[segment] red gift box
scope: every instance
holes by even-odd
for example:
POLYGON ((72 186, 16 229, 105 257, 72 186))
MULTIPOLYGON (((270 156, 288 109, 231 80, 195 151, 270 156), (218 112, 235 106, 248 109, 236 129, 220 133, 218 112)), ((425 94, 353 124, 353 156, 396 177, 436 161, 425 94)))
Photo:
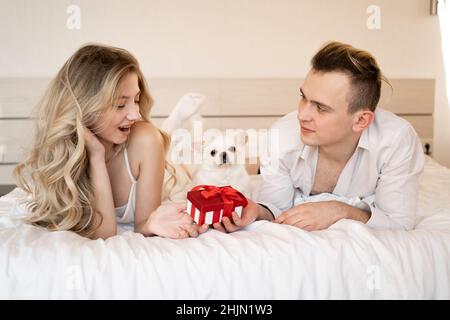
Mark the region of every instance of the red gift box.
POLYGON ((230 186, 219 187, 208 185, 200 185, 193 188, 187 195, 187 212, 194 220, 198 225, 207 224, 211 224, 222 221, 223 216, 227 216, 232 222, 232 212, 235 211, 240 218, 243 209, 247 206, 248 202, 244 195, 230 186))

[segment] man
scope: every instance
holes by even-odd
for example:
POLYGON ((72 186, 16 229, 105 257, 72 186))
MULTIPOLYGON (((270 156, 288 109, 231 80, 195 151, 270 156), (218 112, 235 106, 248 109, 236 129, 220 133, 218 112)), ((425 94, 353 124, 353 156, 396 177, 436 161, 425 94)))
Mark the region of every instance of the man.
POLYGON ((240 218, 233 212, 233 222, 226 218, 222 222, 212 225, 216 229, 225 232, 233 232, 256 220, 263 219, 295 226, 309 231, 325 229, 341 219, 354 219, 376 229, 400 229, 409 230, 414 228, 418 189, 418 178, 423 169, 424 159, 421 143, 416 133, 409 123, 389 112, 376 107, 379 101, 383 76, 374 58, 369 53, 339 42, 331 42, 319 50, 312 60, 312 66, 300 89, 300 100, 297 114, 288 114, 272 127, 279 130, 281 151, 278 167, 272 167, 267 157, 261 159, 261 172, 263 179, 258 203, 250 201, 240 218), (313 202, 302 202, 297 200, 321 194, 348 199, 353 198, 360 200, 356 206, 342 201, 332 200, 313 202))

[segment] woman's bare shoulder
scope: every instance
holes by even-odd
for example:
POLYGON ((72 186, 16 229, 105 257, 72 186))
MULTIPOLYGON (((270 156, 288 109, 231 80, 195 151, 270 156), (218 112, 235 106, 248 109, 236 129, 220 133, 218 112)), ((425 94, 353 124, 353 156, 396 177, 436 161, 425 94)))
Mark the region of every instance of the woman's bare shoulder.
POLYGON ((160 132, 156 126, 149 122, 139 121, 132 126, 130 135, 129 140, 129 148, 138 148, 153 147, 163 146, 163 140, 160 132))
POLYGON ((133 124, 129 138, 127 150, 128 150, 130 162, 134 176, 139 176, 139 168, 144 164, 148 164, 152 166, 158 163, 164 162, 165 155, 163 139, 157 127, 156 127, 151 123, 141 121, 133 124))

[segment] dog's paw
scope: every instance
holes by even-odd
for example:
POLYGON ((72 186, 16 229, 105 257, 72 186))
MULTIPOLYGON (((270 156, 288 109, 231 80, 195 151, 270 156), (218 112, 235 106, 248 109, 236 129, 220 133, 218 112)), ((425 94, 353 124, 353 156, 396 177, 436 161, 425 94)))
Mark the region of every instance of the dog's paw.
POLYGON ((206 98, 204 95, 197 93, 188 93, 183 96, 180 99, 175 107, 176 112, 180 118, 185 120, 188 119, 196 113, 201 105, 202 105, 206 98))

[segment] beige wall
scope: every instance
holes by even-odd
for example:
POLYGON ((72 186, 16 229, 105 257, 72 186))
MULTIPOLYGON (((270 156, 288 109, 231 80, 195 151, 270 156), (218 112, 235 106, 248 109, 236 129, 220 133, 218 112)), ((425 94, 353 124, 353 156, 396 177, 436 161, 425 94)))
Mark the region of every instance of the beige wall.
POLYGON ((140 0, 121 1, 101 0, 74 0, 70 1, 52 0, 0 0, 0 76, 48 77, 53 75, 67 58, 72 53, 83 43, 91 41, 101 42, 124 47, 136 54, 146 75, 150 77, 213 78, 244 78, 303 77, 309 68, 309 59, 324 41, 337 39, 371 51, 377 58, 386 75, 395 78, 436 78, 436 90, 434 156, 438 161, 450 167, 450 109, 444 88, 444 78, 438 17, 429 15, 429 0, 321 0, 140 0), (77 4, 81 10, 81 30, 70 30, 65 26, 69 15, 65 11, 70 4, 77 4), (369 30, 365 24, 369 14, 365 12, 369 5, 378 5, 381 10, 381 30, 369 30))

